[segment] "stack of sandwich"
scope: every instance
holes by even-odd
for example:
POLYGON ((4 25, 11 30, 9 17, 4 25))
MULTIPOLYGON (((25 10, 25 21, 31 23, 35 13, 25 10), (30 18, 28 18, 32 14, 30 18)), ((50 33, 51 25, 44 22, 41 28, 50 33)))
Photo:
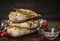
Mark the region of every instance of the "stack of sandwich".
POLYGON ((9 20, 10 20, 8 25, 9 25, 7 29, 7 31, 11 36, 16 37, 20 37, 18 36, 29 34, 34 32, 37 31, 37 28, 40 28, 40 19, 38 19, 42 16, 41 15, 36 13, 36 12, 26 9, 19 9, 14 12, 10 12, 9 16, 9 20))

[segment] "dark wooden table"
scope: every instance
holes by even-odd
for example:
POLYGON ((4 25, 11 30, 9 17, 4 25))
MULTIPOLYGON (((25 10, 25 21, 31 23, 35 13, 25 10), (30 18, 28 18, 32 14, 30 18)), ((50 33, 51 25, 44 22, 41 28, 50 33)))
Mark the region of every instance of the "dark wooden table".
MULTIPOLYGON (((9 36, 8 41, 51 41, 49 40, 44 38, 42 34, 37 32, 35 32, 35 33, 23 36, 16 38, 10 37, 9 36)), ((48 24, 54 27, 57 25, 59 25, 58 29, 59 27, 60 29, 60 22, 56 21, 48 21, 48 24)), ((60 37, 58 37, 54 40, 52 41, 60 41, 60 37)))
MULTIPOLYGON (((8 41, 51 41, 45 38, 39 33, 39 35, 36 31, 36 33, 31 34, 19 37, 15 38, 12 37, 8 38, 8 41)), ((60 37, 58 37, 54 40, 52 41, 60 41, 60 37)))

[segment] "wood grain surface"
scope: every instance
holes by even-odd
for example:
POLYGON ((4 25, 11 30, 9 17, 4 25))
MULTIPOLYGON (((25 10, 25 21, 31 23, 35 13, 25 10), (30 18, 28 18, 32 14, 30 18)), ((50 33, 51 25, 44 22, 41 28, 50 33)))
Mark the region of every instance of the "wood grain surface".
MULTIPOLYGON (((8 41, 51 41, 49 40, 44 38, 42 34, 40 33, 42 32, 37 32, 27 35, 19 37, 10 37, 9 36, 8 41)), ((60 31, 60 22, 58 21, 48 21, 49 26, 55 27, 59 29, 60 31)), ((58 37, 54 40, 52 41, 60 41, 60 36, 58 37)))

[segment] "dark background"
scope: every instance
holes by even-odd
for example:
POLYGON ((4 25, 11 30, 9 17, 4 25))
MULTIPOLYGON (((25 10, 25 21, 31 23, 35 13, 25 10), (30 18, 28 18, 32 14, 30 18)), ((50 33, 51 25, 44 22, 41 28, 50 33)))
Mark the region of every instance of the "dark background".
POLYGON ((60 20, 60 1, 58 0, 0 0, 0 20, 8 19, 8 16, 9 12, 14 11, 11 7, 20 8, 25 8, 30 9, 36 12, 41 14, 43 16, 41 17, 47 20, 60 20))

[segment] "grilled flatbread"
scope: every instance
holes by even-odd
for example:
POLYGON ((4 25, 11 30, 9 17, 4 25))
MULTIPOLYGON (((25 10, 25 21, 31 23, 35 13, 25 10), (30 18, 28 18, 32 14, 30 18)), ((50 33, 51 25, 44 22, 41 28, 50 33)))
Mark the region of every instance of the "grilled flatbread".
POLYGON ((23 28, 29 29, 27 28, 31 29, 32 27, 34 29, 40 26, 40 19, 36 20, 30 20, 25 22, 19 23, 15 23, 11 22, 10 21, 9 26, 13 26, 23 28))
POLYGON ((30 19, 38 17, 41 17, 41 15, 36 13, 36 12, 26 9, 19 9, 17 10, 15 11, 17 12, 10 12, 9 16, 9 20, 13 22, 20 22, 30 19))
POLYGON ((22 29, 18 27, 13 27, 9 26, 8 28, 7 26, 7 31, 11 36, 16 37, 20 37, 18 36, 29 34, 37 31, 38 30, 34 30, 22 29))

